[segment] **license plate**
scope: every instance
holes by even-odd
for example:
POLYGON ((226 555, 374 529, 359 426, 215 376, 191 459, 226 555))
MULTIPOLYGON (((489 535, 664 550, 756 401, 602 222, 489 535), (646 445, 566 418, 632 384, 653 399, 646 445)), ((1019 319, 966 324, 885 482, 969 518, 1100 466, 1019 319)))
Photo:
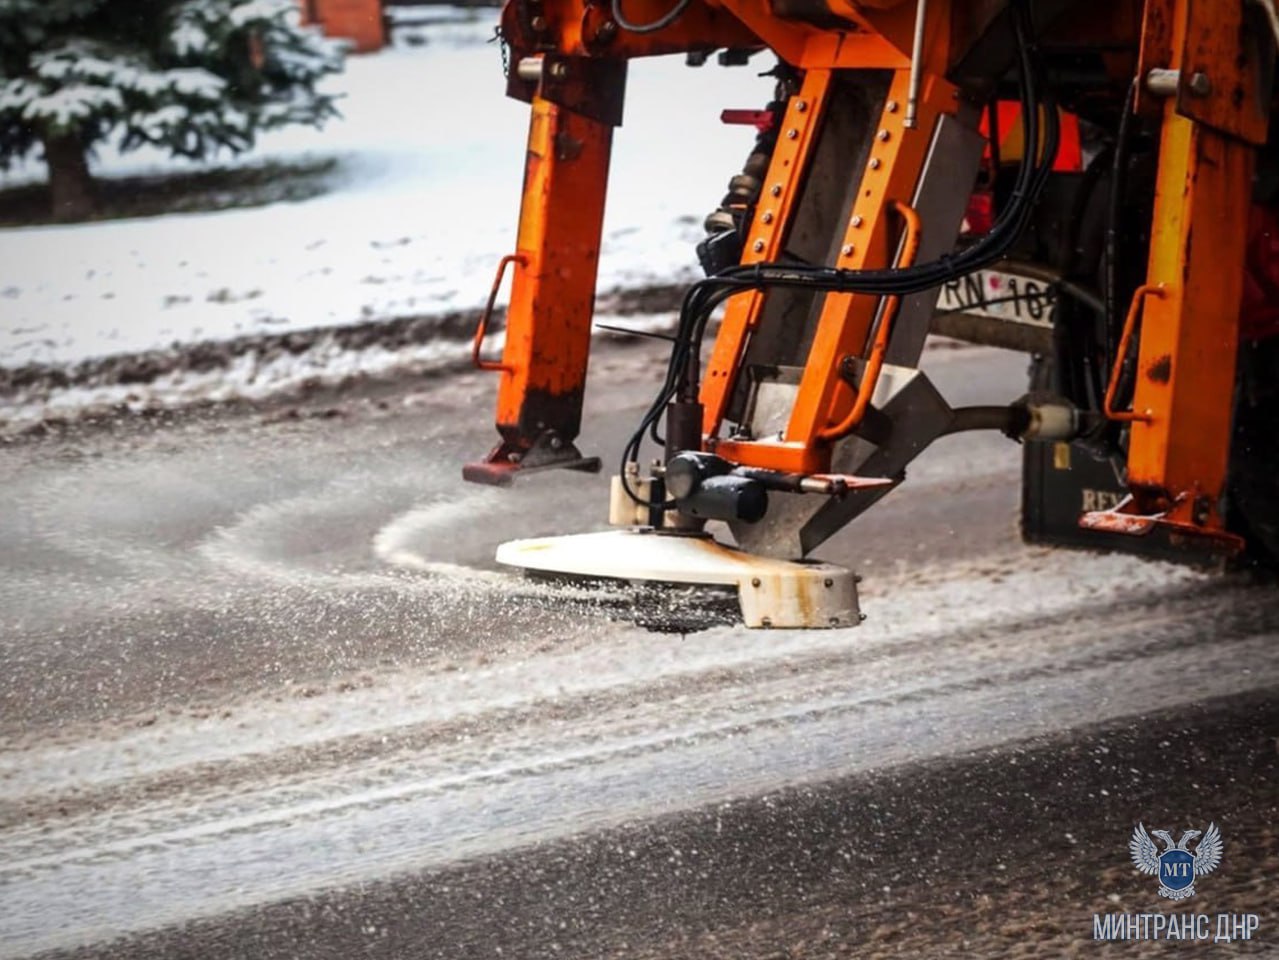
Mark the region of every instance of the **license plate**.
POLYGON ((1034 326, 1052 327, 1055 308, 1056 291, 1047 281, 1013 273, 993 270, 980 270, 943 285, 936 309, 940 312, 956 312, 1011 321, 1034 326))

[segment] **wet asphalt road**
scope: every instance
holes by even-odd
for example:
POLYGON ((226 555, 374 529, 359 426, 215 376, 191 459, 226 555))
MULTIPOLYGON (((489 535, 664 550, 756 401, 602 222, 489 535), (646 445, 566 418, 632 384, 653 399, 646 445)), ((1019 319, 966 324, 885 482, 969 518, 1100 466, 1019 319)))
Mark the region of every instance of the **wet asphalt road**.
MULTIPOLYGON (((1023 547, 1015 537, 1018 449, 999 437, 946 438, 921 460, 905 485, 821 552, 863 573, 868 623, 853 631, 758 633, 722 627, 686 636, 651 634, 493 568, 492 549, 505 538, 601 528, 606 478, 545 474, 507 492, 461 486, 458 466, 490 445, 491 383, 469 375, 276 407, 81 430, 0 449, 0 956, 61 952, 124 957, 1089 956, 1093 913, 1167 908, 1127 861, 1126 838, 1137 820, 1178 832, 1217 821, 1228 843, 1220 871, 1202 879, 1194 910, 1261 914, 1257 951, 1276 943, 1279 592, 1268 586, 1135 561, 1023 547)), ((650 347, 609 345, 594 357, 585 448, 612 461, 655 376, 650 347)), ((1024 389, 1023 359, 981 349, 930 349, 925 365, 954 404, 1006 401, 1024 389)))

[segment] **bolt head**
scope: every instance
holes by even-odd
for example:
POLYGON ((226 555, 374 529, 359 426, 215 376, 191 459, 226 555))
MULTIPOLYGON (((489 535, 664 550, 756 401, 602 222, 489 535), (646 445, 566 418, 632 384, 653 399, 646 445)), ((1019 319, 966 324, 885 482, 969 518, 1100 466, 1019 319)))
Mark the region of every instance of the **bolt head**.
POLYGON ((795 128, 789 128, 786 133, 787 139, 793 140, 798 137, 798 130, 795 128))
POLYGON ((876 135, 876 139, 881 142, 885 142, 890 139, 890 132, 886 129, 880 129, 876 135))
POLYGON ((758 588, 761 584, 761 580, 758 578, 752 578, 751 583, 752 587, 758 588))
POLYGON ((768 224, 772 222, 774 218, 774 214, 770 211, 766 211, 761 215, 761 220, 764 224, 768 224))
POLYGON ((770 189, 770 193, 773 197, 777 197, 781 195, 782 191, 782 186, 779 184, 774 184, 770 189))
POLYGON ((863 218, 859 215, 855 215, 851 218, 850 222, 852 227, 856 228, 860 227, 863 223, 863 218))
POLYGON ((765 242, 761 239, 757 239, 752 246, 753 252, 762 252, 765 247, 765 242))
POLYGON ((530 24, 534 31, 541 32, 547 29, 547 20, 541 15, 532 17, 530 24))
POLYGON ((871 158, 868 165, 871 170, 878 170, 881 165, 881 161, 877 158, 871 158))
POLYGON ((851 255, 854 251, 854 245, 850 244, 845 244, 841 249, 842 255, 847 256, 851 255))
POLYGON ((886 112, 890 113, 895 113, 899 108, 898 102, 894 100, 889 100, 886 104, 886 112))
POLYGON ((805 100, 800 100, 796 102, 796 108, 797 112, 804 113, 807 109, 808 106, 805 100))
POLYGON ((1212 84, 1210 79, 1204 72, 1196 72, 1190 77, 1189 88, 1192 93, 1197 96, 1206 96, 1210 94, 1212 90, 1212 84))

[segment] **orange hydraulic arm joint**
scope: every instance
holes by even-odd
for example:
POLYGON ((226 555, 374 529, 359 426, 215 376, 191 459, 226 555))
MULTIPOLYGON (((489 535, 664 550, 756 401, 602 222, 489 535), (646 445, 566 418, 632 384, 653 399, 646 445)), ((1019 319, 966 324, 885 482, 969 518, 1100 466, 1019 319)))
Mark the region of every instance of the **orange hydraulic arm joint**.
POLYGON ((626 61, 546 54, 521 58, 511 71, 507 93, 532 104, 516 253, 502 260, 490 299, 476 332, 474 357, 477 368, 500 371, 496 426, 502 439, 484 461, 464 466, 466 480, 497 485, 508 485, 517 471, 553 467, 598 471, 599 459, 583 457, 573 445, 580 428, 613 126, 620 125, 626 72, 626 61), (504 345, 500 361, 482 359, 483 341, 502 277, 509 265, 513 274, 504 345))

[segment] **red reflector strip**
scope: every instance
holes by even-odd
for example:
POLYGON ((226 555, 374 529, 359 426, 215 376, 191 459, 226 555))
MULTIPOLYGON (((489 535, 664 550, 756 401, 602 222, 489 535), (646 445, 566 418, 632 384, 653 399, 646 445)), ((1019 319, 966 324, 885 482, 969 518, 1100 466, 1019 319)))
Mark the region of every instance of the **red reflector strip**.
POLYGON ((769 110, 726 109, 721 112, 721 123, 735 125, 753 125, 762 132, 772 128, 774 121, 773 112, 769 110))

